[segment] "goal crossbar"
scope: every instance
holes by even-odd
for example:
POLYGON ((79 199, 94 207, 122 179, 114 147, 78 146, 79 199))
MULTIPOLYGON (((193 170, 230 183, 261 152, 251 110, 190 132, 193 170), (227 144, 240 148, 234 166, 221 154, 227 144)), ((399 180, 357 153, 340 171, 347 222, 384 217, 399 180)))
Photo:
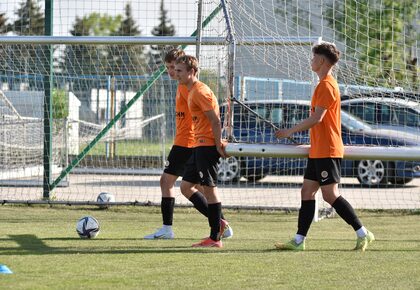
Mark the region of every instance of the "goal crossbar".
MULTIPOLYGON (((242 157, 249 156, 270 158, 268 157, 301 158, 307 158, 309 153, 309 145, 297 145, 275 144, 260 144, 238 143, 229 143, 226 148, 227 155, 242 157)), ((414 147, 396 147, 374 146, 344 146, 344 159, 356 160, 367 159, 371 160, 374 159, 387 160, 416 161, 420 161, 420 146, 414 147)))
MULTIPOLYGON (((109 45, 196 45, 197 38, 194 36, 185 37, 165 36, 80 36, 0 36, 0 41, 3 45, 10 44, 26 44, 37 45, 66 44, 70 45, 74 44, 109 45)), ((319 41, 320 37, 276 37, 255 36, 251 37, 244 37, 236 39, 236 45, 253 45, 257 44, 272 45, 281 45, 285 46, 292 45, 310 45, 319 41)), ((227 39, 224 37, 201 37, 201 45, 223 45, 227 43, 227 39)))

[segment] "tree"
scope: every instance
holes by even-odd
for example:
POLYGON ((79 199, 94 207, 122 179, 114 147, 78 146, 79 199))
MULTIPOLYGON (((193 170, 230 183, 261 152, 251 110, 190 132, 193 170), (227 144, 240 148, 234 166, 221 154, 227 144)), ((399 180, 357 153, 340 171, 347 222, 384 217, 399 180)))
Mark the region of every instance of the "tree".
POLYGON ((284 21, 292 21, 292 23, 296 23, 297 32, 304 34, 302 35, 306 35, 313 30, 313 26, 310 20, 311 16, 310 10, 308 8, 308 3, 304 2, 283 0, 276 0, 277 5, 274 9, 275 14, 277 14, 284 21), (300 28, 303 31, 299 31, 300 28))
MULTIPOLYGON (((165 1, 161 0, 160 11, 159 24, 152 29, 151 33, 155 36, 171 36, 175 35, 175 27, 170 21, 167 15, 167 10, 164 9, 164 2, 165 1)), ((168 49, 168 46, 160 45, 152 45, 150 53, 150 67, 153 71, 160 66, 163 62, 162 57, 166 49, 168 49)))
POLYGON ((19 35, 44 35, 44 15, 42 11, 41 12, 41 7, 37 4, 35 0, 27 0, 20 3, 20 6, 15 13, 18 17, 13 23, 10 27, 12 31, 19 35))
POLYGON ((7 32, 7 24, 6 26, 7 19, 5 15, 7 14, 5 13, 0 13, 0 34, 5 34, 3 33, 7 32))
MULTIPOLYGON (((109 46, 108 62, 109 70, 108 69, 109 74, 113 75, 118 73, 122 75, 136 75, 143 74, 145 71, 144 47, 141 45, 129 45, 125 46, 109 46)), ((125 17, 122 22, 118 30, 114 35, 117 36, 137 36, 141 35, 141 31, 139 30, 138 26, 132 16, 132 12, 131 5, 127 4, 125 7, 125 17)))
MULTIPOLYGON (((70 45, 65 48, 64 54, 63 71, 71 75, 105 75, 107 72, 106 66, 108 59, 106 46, 102 45, 70 45)), ((71 35, 76 36, 104 36, 115 35, 121 23, 121 15, 114 16, 102 15, 98 13, 92 13, 82 18, 76 17, 72 30, 70 30, 71 35)))
POLYGON ((210 87, 210 88, 214 93, 220 102, 224 102, 226 98, 226 89, 227 91, 226 83, 223 78, 220 78, 217 73, 217 72, 211 69, 201 69, 200 72, 200 80, 210 87))
MULTIPOLYGON (((7 48, 5 45, 1 45, 0 43, 0 74, 3 75, 5 74, 6 70, 6 68, 5 68, 7 60, 6 61, 7 48)), ((5 13, 1 13, 0 16, 0 34, 3 34, 7 32, 7 17, 6 19, 5 13)))
MULTIPOLYGON (((43 74, 50 68, 45 67, 45 62, 42 61, 44 55, 41 46, 37 45, 10 45, 8 48, 9 59, 11 60, 8 64, 8 68, 12 71, 17 71, 27 75, 31 75, 43 74)), ((27 0, 20 3, 20 7, 15 12, 17 19, 12 24, 8 25, 7 31, 13 31, 17 35, 44 35, 44 15, 40 7, 35 0, 27 0)), ((33 85, 35 81, 28 82, 33 85)))
POLYGON ((334 1, 327 9, 327 22, 336 32, 339 39, 345 42, 346 48, 346 56, 352 56, 361 70, 359 80, 363 83, 393 87, 397 85, 418 88, 418 78, 419 70, 417 62, 412 53, 418 33, 413 26, 415 20, 418 2, 410 0, 395 1, 391 0, 375 0, 365 1, 348 0, 344 1, 334 1))
MULTIPOLYGON (((108 75, 108 47, 105 45, 67 45, 62 56, 60 63, 61 69, 64 74, 72 76, 69 80, 70 89, 74 91, 82 101, 87 100, 89 106, 90 94, 91 88, 95 87, 99 88, 105 85, 98 76, 103 75, 108 75)), ((72 36, 105 36, 114 35, 118 29, 120 25, 122 17, 118 15, 114 17, 106 14, 92 13, 81 18, 77 16, 70 32, 72 36)))
POLYGON ((60 89, 54 89, 53 94, 53 105, 52 103, 53 111, 53 119, 62 119, 68 117, 69 112, 68 103, 68 93, 66 90, 60 89))

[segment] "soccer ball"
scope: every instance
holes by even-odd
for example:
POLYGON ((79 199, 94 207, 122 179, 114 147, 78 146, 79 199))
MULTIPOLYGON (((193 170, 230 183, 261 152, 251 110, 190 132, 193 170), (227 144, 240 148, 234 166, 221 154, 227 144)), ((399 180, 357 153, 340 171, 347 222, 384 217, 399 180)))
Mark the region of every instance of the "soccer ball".
MULTIPOLYGON (((101 192, 98 196, 97 198, 97 202, 100 203, 106 203, 115 202, 115 198, 113 194, 105 192, 101 192)), ((102 208, 106 208, 109 206, 105 205, 101 205, 98 207, 102 208)))
POLYGON ((99 234, 100 228, 99 223, 94 217, 90 216, 85 216, 78 220, 76 227, 76 230, 80 237, 81 238, 86 239, 90 239, 94 238, 99 234))

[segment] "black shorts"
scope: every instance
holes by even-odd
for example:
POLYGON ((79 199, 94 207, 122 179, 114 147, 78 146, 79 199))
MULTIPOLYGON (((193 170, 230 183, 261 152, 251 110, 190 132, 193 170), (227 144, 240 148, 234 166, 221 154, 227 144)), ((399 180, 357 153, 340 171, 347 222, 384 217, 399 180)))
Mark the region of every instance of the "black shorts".
POLYGON ((321 186, 340 182, 341 172, 341 158, 308 158, 307 168, 305 172, 304 179, 308 179, 310 180, 317 181, 321 186))
POLYGON ((216 187, 217 181, 218 163, 220 156, 215 146, 201 146, 193 149, 193 152, 191 157, 186 164, 185 169, 182 180, 184 180, 194 184, 200 184, 205 186, 216 187))
POLYGON ((165 171, 165 173, 177 176, 182 176, 184 172, 185 166, 185 165, 192 154, 193 148, 189 148, 175 145, 173 145, 170 151, 167 159, 165 163, 164 173, 165 171))

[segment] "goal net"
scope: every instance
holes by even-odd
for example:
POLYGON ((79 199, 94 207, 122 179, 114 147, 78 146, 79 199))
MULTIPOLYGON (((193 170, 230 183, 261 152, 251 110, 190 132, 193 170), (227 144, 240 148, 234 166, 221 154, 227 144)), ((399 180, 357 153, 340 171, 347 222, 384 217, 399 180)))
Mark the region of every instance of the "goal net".
MULTIPOLYGON (((273 144, 309 144, 309 137, 306 131, 294 135, 292 140, 277 140, 274 135, 275 128, 289 128, 308 117, 311 95, 318 81, 316 75, 311 72, 310 65, 312 43, 306 45, 302 40, 309 37, 319 38, 323 41, 334 42, 342 53, 342 57, 334 73, 339 83, 343 102, 342 109, 343 141, 350 154, 352 146, 359 146, 370 150, 377 146, 382 146, 375 154, 362 159, 346 158, 343 162, 341 192, 356 208, 418 208, 420 196, 417 192, 419 172, 419 161, 416 155, 405 154, 401 159, 373 158, 381 153, 392 152, 396 156, 399 145, 407 148, 419 146, 420 119, 419 68, 417 60, 420 51, 417 38, 419 27, 417 21, 419 14, 418 4, 408 1, 394 2, 372 1, 260 1, 236 1, 231 7, 233 29, 232 33, 237 43, 235 70, 236 83, 234 97, 239 100, 231 105, 233 139, 246 145, 237 147, 239 155, 226 160, 224 178, 230 181, 247 180, 251 193, 249 199, 258 195, 269 204, 286 204, 299 207, 299 197, 306 161, 294 153, 293 157, 280 156, 288 152, 280 146, 269 147, 273 144), (260 37, 266 41, 262 43, 238 44, 249 36, 260 37), (272 148, 278 148, 272 158, 267 150, 272 148), (285 44, 273 45, 273 40, 282 39, 285 44), (251 156, 244 157, 247 147, 251 156), (296 37, 295 41, 290 41, 290 37, 296 37)), ((320 208, 330 206, 321 202, 320 208)))
MULTIPOLYGON (((49 69, 47 55, 48 44, 20 41, 26 36, 43 35, 44 1, 29 1, 5 0, 0 5, 0 37, 16 40, 0 44, 0 139, 0 172, 1 200, 16 201, 41 200, 43 196, 44 77, 53 74, 53 152, 51 157, 54 187, 50 199, 59 202, 95 202, 100 191, 114 194, 117 202, 158 204, 161 198, 159 178, 175 135, 175 95, 177 83, 169 78, 162 68, 162 56, 168 47, 184 46, 186 53, 196 55, 197 45, 188 38, 197 30, 198 9, 196 0, 172 0, 160 1, 142 0, 110 2, 98 0, 94 7, 83 0, 54 0, 53 35, 62 37, 101 36, 102 40, 72 42, 67 39, 55 39, 53 70, 49 69), (26 23, 22 12, 26 9, 37 12, 26 23), (159 36, 173 36, 163 40, 159 36)), ((346 145, 368 146, 382 145, 393 151, 395 146, 418 146, 420 142, 418 131, 420 126, 418 43, 418 6, 412 1, 392 2, 382 1, 211 1, 203 1, 201 40, 199 47, 200 79, 209 85, 218 97, 225 125, 223 134, 236 142, 252 144, 295 144, 290 140, 276 140, 273 127, 290 127, 309 115, 308 105, 318 77, 310 71, 311 46, 321 40, 335 42, 343 55, 335 72, 342 95, 344 116, 349 131, 342 135, 346 145)), ((306 164, 305 157, 256 157, 233 156, 220 162, 220 192, 224 206, 254 208, 298 208, 300 204, 300 189, 306 164)), ((367 159, 344 161, 341 192, 357 208, 419 208, 420 163, 415 160, 377 160, 367 159)), ((303 133, 293 136, 295 143, 309 144, 309 135, 303 133)), ((178 189, 176 204, 189 205, 178 189)), ((323 209, 329 206, 320 202, 323 209)))

